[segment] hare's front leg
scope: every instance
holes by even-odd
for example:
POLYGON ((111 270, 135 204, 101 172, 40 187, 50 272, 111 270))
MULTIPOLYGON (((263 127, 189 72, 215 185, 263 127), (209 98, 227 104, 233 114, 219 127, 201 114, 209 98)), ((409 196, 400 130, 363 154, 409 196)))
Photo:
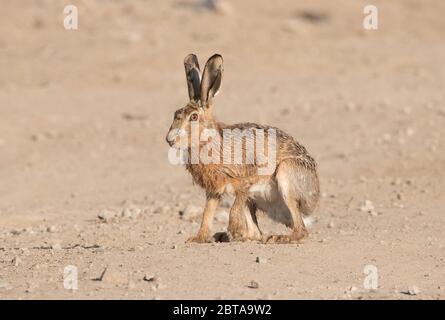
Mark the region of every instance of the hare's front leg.
POLYGON ((235 198, 233 205, 230 211, 228 231, 233 239, 237 240, 241 240, 247 237, 247 224, 245 212, 250 210, 247 205, 248 198, 247 193, 243 192, 237 192, 235 198))
POLYGON ((211 242, 210 232, 211 232, 214 215, 219 202, 219 198, 208 196, 203 214, 201 225, 197 235, 189 238, 186 242, 189 243, 194 242, 198 243, 202 243, 211 242))

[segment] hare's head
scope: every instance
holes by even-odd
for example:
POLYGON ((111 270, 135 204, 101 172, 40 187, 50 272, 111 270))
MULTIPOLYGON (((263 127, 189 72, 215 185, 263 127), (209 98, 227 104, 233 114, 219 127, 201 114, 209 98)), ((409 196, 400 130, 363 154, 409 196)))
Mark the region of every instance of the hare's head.
POLYGON ((223 57, 215 53, 207 62, 202 75, 202 81, 198 60, 195 54, 190 54, 185 58, 184 62, 189 96, 190 100, 184 107, 177 110, 174 114, 174 118, 166 137, 167 142, 170 146, 178 148, 190 148, 193 144, 193 140, 192 133, 200 136, 202 131, 207 128, 211 128, 215 125, 212 113, 212 99, 218 94, 221 84, 223 72, 223 57))

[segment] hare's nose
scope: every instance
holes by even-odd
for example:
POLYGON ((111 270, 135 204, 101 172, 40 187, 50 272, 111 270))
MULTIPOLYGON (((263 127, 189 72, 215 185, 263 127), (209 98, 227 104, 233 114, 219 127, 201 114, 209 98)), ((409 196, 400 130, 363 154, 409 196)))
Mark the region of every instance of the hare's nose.
POLYGON ((179 134, 179 129, 171 129, 168 133, 166 137, 166 139, 167 143, 171 146, 173 145, 176 139, 179 134))

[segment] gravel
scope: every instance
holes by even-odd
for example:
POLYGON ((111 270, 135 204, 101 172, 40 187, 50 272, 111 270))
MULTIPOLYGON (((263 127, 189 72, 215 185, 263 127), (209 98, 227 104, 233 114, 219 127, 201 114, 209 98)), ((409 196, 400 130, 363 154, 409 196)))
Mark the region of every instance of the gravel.
POLYGON ((105 222, 109 222, 110 221, 114 218, 115 218, 116 214, 112 211, 105 209, 104 209, 98 214, 98 218, 103 221, 105 222))
POLYGON ((420 294, 420 290, 417 286, 413 285, 414 286, 409 286, 408 289, 407 294, 412 295, 416 295, 420 294))
POLYGON ((143 280, 148 282, 152 282, 157 280, 156 276, 155 275, 147 274, 145 276, 144 274, 143 280))

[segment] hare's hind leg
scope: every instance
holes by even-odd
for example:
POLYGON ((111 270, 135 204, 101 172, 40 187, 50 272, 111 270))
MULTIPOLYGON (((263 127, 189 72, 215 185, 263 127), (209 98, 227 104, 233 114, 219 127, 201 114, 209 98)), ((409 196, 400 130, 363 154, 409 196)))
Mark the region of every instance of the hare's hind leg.
POLYGON ((232 239, 241 241, 252 240, 261 240, 262 236, 261 232, 258 227, 256 215, 256 206, 254 202, 248 198, 247 192, 241 191, 237 192, 235 200, 230 212, 228 231, 232 239))
POLYGON ((292 226, 292 233, 288 235, 272 235, 266 238, 266 243, 300 243, 303 239, 308 237, 308 233, 303 220, 300 204, 305 197, 303 188, 306 179, 310 179, 307 169, 298 167, 292 160, 286 160, 280 164, 277 171, 276 178, 280 195, 288 208, 291 216, 292 226))
POLYGON ((262 234, 259 228, 256 214, 257 212, 257 206, 254 201, 250 200, 247 203, 249 211, 245 211, 247 228, 247 239, 250 240, 262 240, 262 234))

